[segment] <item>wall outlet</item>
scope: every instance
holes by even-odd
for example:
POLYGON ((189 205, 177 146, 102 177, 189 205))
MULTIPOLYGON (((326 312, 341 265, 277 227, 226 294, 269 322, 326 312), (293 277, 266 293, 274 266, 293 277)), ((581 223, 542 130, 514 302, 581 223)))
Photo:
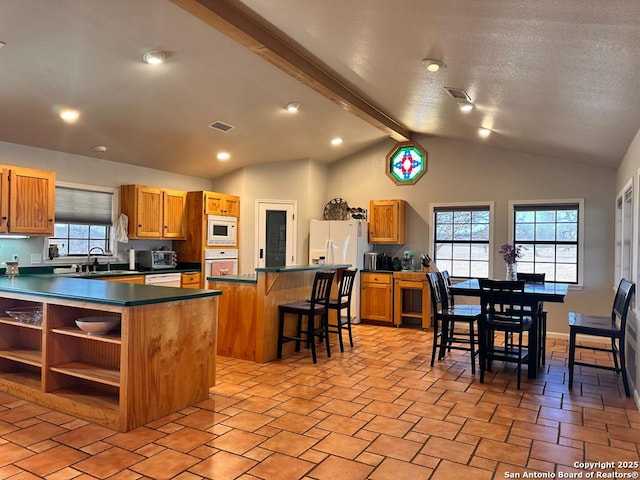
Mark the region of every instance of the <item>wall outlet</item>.
POLYGON ((42 262, 42 254, 31 254, 31 263, 32 265, 41 264, 42 262))

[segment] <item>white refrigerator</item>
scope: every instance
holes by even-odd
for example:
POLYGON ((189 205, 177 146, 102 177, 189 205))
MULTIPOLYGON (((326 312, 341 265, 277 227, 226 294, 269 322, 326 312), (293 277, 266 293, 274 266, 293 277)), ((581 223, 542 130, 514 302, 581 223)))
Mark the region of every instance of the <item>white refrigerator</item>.
MULTIPOLYGON (((368 242, 368 223, 363 220, 311 220, 310 225, 309 250, 309 264, 317 264, 320 257, 324 256, 326 264, 350 264, 352 268, 362 270, 364 261, 364 253, 370 250, 368 242)), ((360 273, 357 273, 353 289, 351 304, 352 323, 360 323, 360 273)))

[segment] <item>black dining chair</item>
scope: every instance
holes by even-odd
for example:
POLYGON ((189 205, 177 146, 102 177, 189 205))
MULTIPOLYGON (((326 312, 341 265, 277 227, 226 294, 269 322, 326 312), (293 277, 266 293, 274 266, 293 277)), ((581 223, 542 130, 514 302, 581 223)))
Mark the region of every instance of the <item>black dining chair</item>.
POLYGON ((331 357, 330 352, 328 322, 328 307, 330 299, 330 294, 335 271, 317 271, 314 277, 310 301, 298 301, 279 305, 278 337, 277 350, 277 358, 282 358, 282 348, 284 343, 295 341, 295 351, 299 353, 301 340, 311 348, 313 364, 317 362, 315 339, 324 339, 327 353, 327 357, 331 357), (295 335, 285 335, 285 324, 286 314, 296 314, 297 321, 295 335), (320 320, 319 326, 316 326, 316 320, 319 316, 320 320), (306 326, 301 325, 306 318, 306 326))
POLYGON ((635 284, 621 278, 616 292, 610 316, 598 316, 569 312, 569 374, 568 387, 570 391, 573 387, 574 367, 576 365, 608 370, 622 375, 623 384, 626 396, 631 397, 627 374, 625 352, 626 322, 631 299, 635 292, 635 284), (599 360, 590 362, 583 358, 576 360, 576 349, 587 349, 595 351, 612 353, 613 365, 602 364, 599 360), (598 347, 591 344, 576 344, 576 335, 583 335, 608 339, 611 343, 611 347, 598 347))
POLYGON ((338 334, 340 351, 344 352, 342 332, 346 329, 348 333, 350 346, 353 347, 353 341, 351 323, 351 301, 353 289, 357 272, 357 269, 348 269, 343 271, 340 280, 338 287, 338 293, 336 298, 331 298, 328 305, 329 310, 336 310, 336 324, 331 323, 331 319, 328 320, 328 332, 338 334), (346 317, 342 318, 341 312, 346 309, 346 317))
POLYGON ((484 383, 485 371, 491 371, 492 361, 497 360, 505 362, 512 362, 517 364, 517 390, 521 387, 521 365, 529 363, 529 356, 535 352, 537 340, 536 324, 537 302, 526 296, 524 292, 525 281, 507 281, 480 279, 480 304, 482 313, 478 322, 479 338, 480 383, 484 383), (509 335, 517 335, 517 346, 514 338, 512 342, 506 340, 502 346, 495 344, 495 335, 497 331, 509 335), (528 332, 528 349, 523 348, 524 332, 528 332))
POLYGON ((443 359, 446 351, 457 350, 470 351, 471 371, 475 375, 475 358, 478 354, 478 346, 476 324, 481 314, 479 305, 455 305, 451 294, 448 288, 448 273, 432 272, 426 274, 430 289, 434 331, 431 362, 433 368, 435 361, 436 351, 439 350, 438 359, 443 359), (456 324, 465 324, 465 330, 456 329, 456 324))
MULTIPOLYGON (((538 319, 539 323, 537 328, 538 334, 538 366, 540 367, 546 364, 546 343, 547 321, 548 312, 543 307, 542 301, 539 305, 538 319)), ((546 273, 533 273, 517 272, 517 280, 521 280, 525 281, 525 284, 544 284, 546 276, 546 273)))

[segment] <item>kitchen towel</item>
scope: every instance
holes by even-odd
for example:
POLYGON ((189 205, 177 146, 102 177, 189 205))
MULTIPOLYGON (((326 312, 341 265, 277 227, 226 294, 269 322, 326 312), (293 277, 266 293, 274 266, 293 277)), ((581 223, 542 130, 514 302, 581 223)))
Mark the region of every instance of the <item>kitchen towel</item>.
POLYGON ((122 243, 128 243, 128 234, 127 236, 128 228, 128 217, 124 214, 120 214, 115 226, 115 240, 122 243))

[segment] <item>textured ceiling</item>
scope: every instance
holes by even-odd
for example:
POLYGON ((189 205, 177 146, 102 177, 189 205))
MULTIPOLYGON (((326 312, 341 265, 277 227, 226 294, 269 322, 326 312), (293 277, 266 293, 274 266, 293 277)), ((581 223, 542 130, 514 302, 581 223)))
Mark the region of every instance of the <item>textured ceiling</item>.
MULTIPOLYGON (((211 178, 244 165, 309 158, 329 163, 386 138, 388 134, 300 81, 168 0, 1 0, 0 9, 0 69, 0 140, 211 178), (152 49, 169 53, 165 65, 151 66, 140 63, 143 52, 152 49), (81 118, 75 125, 64 125, 56 115, 61 105, 80 109, 81 118), (206 127, 216 119, 236 126, 225 135, 206 127), (295 117, 281 107, 292 100, 303 104, 295 117), (223 164, 214 158, 218 150, 230 151, 232 160, 223 164), (328 141, 337 135, 345 139, 341 147, 332 147, 328 141), (107 145, 104 155, 89 151, 92 145, 107 145)), ((275 31, 373 106, 412 132, 484 143, 515 150, 616 167, 640 125, 640 61, 640 3, 636 0, 544 0, 532 1, 458 0, 246 0, 228 3, 255 12, 275 31), (444 86, 466 89, 477 108, 465 116, 444 90, 444 86), (435 74, 427 73, 420 60, 427 57, 443 60, 448 67, 435 74), (476 135, 479 126, 491 127, 493 134, 486 140, 476 135)))

